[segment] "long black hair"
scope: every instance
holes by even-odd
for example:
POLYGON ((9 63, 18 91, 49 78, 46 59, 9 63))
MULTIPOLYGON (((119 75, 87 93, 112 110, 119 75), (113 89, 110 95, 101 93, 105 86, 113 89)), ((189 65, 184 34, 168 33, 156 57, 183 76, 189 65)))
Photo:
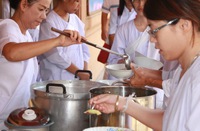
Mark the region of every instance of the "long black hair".
POLYGON ((125 0, 120 0, 119 2, 118 15, 119 16, 123 15, 122 14, 126 3, 125 4, 125 0))
MULTIPOLYGON (((123 12, 126 5, 126 4, 125 0, 120 0, 119 2, 118 15, 119 16, 121 16, 123 12)), ((128 0, 130 1, 133 8, 134 8, 134 6, 132 2, 134 1, 132 0, 128 0)))

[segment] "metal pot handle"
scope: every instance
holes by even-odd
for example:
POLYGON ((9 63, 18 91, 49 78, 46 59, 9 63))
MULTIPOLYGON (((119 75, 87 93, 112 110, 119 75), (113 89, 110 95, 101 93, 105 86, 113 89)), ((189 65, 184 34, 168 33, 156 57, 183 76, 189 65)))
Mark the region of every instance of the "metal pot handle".
POLYGON ((63 90, 63 94, 64 94, 68 93, 66 92, 66 88, 63 84, 49 83, 46 85, 46 92, 49 93, 50 93, 49 90, 50 86, 59 87, 61 87, 63 90))
POLYGON ((90 79, 92 79, 92 72, 89 70, 77 70, 75 73, 75 78, 78 78, 78 73, 80 72, 84 72, 89 74, 90 75, 90 79))

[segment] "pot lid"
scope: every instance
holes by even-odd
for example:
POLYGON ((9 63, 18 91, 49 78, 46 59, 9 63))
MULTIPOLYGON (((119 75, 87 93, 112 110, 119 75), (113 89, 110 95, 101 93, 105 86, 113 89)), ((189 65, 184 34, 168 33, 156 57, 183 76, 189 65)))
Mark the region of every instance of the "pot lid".
POLYGON ((37 126, 44 125, 48 123, 50 119, 49 115, 45 110, 34 107, 29 107, 31 108, 23 108, 17 109, 13 111, 12 111, 7 119, 8 122, 14 125, 19 126, 37 126))
POLYGON ((51 96, 58 97, 62 97, 64 94, 63 99, 84 99, 84 98, 88 99, 89 97, 89 91, 91 88, 103 86, 107 86, 109 85, 99 82, 92 81, 80 80, 59 80, 55 81, 49 81, 37 82, 39 83, 32 84, 31 88, 34 90, 34 94, 37 96, 44 97, 53 97, 51 96), (54 95, 55 94, 57 95, 54 95))

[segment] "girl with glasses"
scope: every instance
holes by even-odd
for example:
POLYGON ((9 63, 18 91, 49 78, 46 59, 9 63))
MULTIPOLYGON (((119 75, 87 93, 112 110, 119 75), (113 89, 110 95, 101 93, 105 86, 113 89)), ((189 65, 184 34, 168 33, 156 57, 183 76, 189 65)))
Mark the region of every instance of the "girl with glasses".
MULTIPOLYGON (((95 108, 105 113, 108 113, 116 111, 123 111, 155 130, 158 131, 197 131, 200 129, 200 125, 198 123, 200 120, 200 105, 199 101, 200 97, 200 69, 200 56, 200 11, 199 9, 200 5, 200 1, 196 0, 147 0, 144 9, 144 13, 148 20, 151 30, 151 35, 150 40, 155 43, 156 48, 159 49, 160 54, 167 60, 177 60, 180 64, 176 70, 171 80, 168 90, 168 102, 167 106, 165 110, 154 110, 143 107, 127 98, 121 97, 118 98, 116 95, 100 95, 95 97, 90 100, 90 104, 95 104, 95 108), (159 29, 158 32, 154 30, 159 29)), ((131 69, 135 70, 134 67, 131 69)))

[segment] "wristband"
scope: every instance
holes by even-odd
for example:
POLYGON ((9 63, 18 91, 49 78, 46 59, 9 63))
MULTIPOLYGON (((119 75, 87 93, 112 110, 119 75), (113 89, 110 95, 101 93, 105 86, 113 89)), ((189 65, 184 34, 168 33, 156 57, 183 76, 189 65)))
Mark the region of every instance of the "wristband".
POLYGON ((131 100, 132 96, 130 94, 129 97, 126 98, 126 103, 123 107, 122 112, 125 112, 127 110, 129 101, 131 100))
POLYGON ((134 102, 138 103, 138 101, 132 97, 136 97, 135 92, 134 92, 126 98, 126 103, 123 107, 122 112, 125 112, 127 110, 128 106, 130 100, 133 99, 134 102))

